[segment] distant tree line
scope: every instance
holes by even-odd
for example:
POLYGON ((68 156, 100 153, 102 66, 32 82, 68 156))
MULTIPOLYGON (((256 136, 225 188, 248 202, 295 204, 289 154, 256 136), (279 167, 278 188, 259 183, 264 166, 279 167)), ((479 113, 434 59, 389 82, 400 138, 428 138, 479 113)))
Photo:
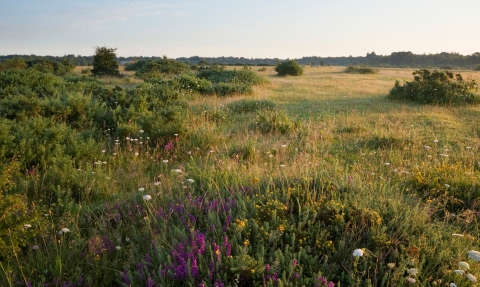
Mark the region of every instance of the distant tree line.
MULTIPOLYGON (((351 57, 353 56, 331 57, 324 57, 312 56, 293 59, 300 64, 305 65, 313 65, 317 66, 326 65, 342 66, 357 65, 364 65, 380 67, 403 67, 426 68, 432 67, 449 69, 456 68, 474 68, 480 65, 480 51, 469 55, 464 55, 454 52, 449 53, 445 52, 434 54, 414 54, 411 52, 395 52, 388 55, 378 55, 374 52, 369 52, 365 56, 351 57)), ((175 59, 190 65, 196 65, 203 61, 208 63, 228 65, 246 66, 274 66, 283 61, 291 59, 267 58, 224 57, 207 57, 193 56, 191 57, 182 57, 175 59)), ((14 55, 0 56, 0 62, 15 58, 23 58, 27 63, 44 59, 60 62, 67 60, 76 66, 91 66, 93 62, 93 56, 83 56, 70 54, 62 57, 50 56, 22 55, 14 55)), ((133 57, 117 57, 116 60, 121 64, 131 61, 137 61, 160 60, 164 57, 153 57, 135 56, 133 57)))

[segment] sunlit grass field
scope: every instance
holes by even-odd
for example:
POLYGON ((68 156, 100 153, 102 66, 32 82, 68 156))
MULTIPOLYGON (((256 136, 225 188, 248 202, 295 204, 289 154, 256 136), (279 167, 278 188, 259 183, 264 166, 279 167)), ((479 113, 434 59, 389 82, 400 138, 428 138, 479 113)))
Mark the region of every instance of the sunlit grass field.
MULTIPOLYGON (((75 200, 59 200, 45 208, 24 232, 36 232, 28 238, 24 248, 3 260, 0 280, 4 286, 451 286, 474 286, 474 276, 480 276, 480 254, 466 252, 480 249, 479 237, 480 195, 479 185, 480 165, 480 128, 479 124, 480 106, 436 106, 387 100, 387 96, 395 81, 412 80, 412 69, 380 69, 378 74, 343 74, 344 67, 305 67, 303 77, 277 77, 273 67, 267 67, 265 72, 257 72, 269 82, 255 87, 253 94, 223 97, 186 94, 188 107, 182 115, 188 128, 159 143, 143 129, 124 138, 110 137, 107 129, 94 162, 81 162, 74 168, 46 173, 75 173, 74 177, 86 184, 77 190, 63 190, 62 186, 48 186, 48 175, 32 175, 15 185, 40 195, 50 188, 72 196, 75 200)), ((128 88, 142 82, 131 74, 125 78, 105 80, 108 85, 128 88)), ((462 76, 480 79, 480 72, 462 71, 462 76)))

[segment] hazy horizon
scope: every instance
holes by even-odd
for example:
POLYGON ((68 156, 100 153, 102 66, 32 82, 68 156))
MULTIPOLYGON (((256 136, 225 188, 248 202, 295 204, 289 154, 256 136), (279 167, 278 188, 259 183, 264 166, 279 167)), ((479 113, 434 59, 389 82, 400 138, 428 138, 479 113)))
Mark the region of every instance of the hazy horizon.
POLYGON ((86 56, 94 55, 96 45, 117 48, 117 57, 146 56, 166 56, 172 58, 198 56, 202 57, 297 58, 312 56, 326 57, 363 56, 372 51, 379 55, 388 55, 393 52, 410 51, 415 54, 434 54, 442 52, 455 52, 465 56, 480 51, 480 38, 475 36, 480 19, 475 12, 480 10, 480 1, 457 1, 435 0, 415 1, 411 0, 383 2, 379 0, 353 1, 323 1, 307 0, 296 3, 288 1, 244 1, 240 3, 213 1, 145 1, 141 2, 125 1, 66 1, 56 0, 34 1, 20 1, 5 0, 0 11, 0 55, 25 54, 60 56, 70 54, 86 56))

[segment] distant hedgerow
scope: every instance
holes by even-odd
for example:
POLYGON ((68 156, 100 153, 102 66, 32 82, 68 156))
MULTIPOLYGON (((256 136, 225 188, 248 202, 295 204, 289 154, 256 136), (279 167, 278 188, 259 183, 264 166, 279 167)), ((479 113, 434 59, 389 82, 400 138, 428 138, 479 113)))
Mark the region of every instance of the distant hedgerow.
POLYGON ((345 73, 349 73, 366 74, 377 74, 378 72, 379 71, 370 67, 364 66, 348 66, 344 71, 345 73))
POLYGON ((464 80, 460 74, 454 74, 448 71, 431 71, 427 69, 422 69, 413 72, 414 80, 410 82, 406 82, 402 85, 397 81, 389 93, 388 98, 398 100, 410 100, 416 102, 430 104, 475 104, 480 102, 480 98, 478 92, 478 87, 475 80, 464 80))

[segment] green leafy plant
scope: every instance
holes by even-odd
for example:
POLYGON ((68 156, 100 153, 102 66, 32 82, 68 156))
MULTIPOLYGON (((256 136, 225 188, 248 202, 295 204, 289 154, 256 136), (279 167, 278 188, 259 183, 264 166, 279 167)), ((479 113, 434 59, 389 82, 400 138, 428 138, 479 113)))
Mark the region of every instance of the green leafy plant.
POLYGON ((441 71, 437 70, 431 71, 427 69, 422 69, 413 72, 414 80, 410 82, 406 81, 402 86, 397 80, 395 86, 390 91, 388 98, 398 100, 408 100, 420 103, 429 104, 477 104, 480 100, 478 93, 478 87, 476 81, 472 79, 468 80, 464 80, 461 74, 454 74, 448 71, 441 71))
POLYGON ((303 74, 303 69, 296 61, 292 60, 289 60, 278 64, 275 68, 275 70, 278 74, 278 76, 288 76, 286 75, 295 76, 299 76, 303 74))

